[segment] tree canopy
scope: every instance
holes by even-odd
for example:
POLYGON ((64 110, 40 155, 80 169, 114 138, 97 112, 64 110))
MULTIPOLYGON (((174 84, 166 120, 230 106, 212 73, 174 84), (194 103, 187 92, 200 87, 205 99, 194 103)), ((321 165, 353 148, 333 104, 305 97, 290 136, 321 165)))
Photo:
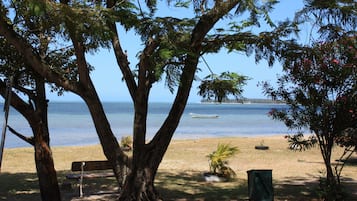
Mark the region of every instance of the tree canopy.
POLYGON ((198 94, 210 102, 213 98, 213 101, 221 103, 221 102, 229 99, 229 95, 233 95, 235 98, 237 100, 242 97, 243 87, 246 83, 249 78, 245 76, 232 72, 224 72, 219 75, 213 74, 204 77, 199 86, 199 90, 198 94))
POLYGON ((350 151, 354 151, 355 141, 355 131, 357 124, 357 101, 356 97, 357 89, 357 65, 356 17, 355 2, 351 1, 307 1, 306 7, 297 14, 296 20, 311 20, 315 25, 316 31, 311 36, 311 43, 303 46, 296 46, 281 55, 283 63, 283 74, 278 81, 278 87, 274 88, 269 84, 264 85, 265 93, 274 99, 281 100, 288 104, 288 109, 274 110, 269 114, 274 118, 283 121, 288 128, 298 131, 296 135, 288 136, 292 148, 297 148, 301 150, 312 147, 317 143, 320 149, 326 168, 326 183, 322 183, 325 193, 323 197, 327 200, 341 200, 340 175, 343 168, 332 170, 331 157, 332 147, 337 143, 346 147, 350 151), (306 128, 314 134, 308 138, 304 138, 303 132, 306 128))

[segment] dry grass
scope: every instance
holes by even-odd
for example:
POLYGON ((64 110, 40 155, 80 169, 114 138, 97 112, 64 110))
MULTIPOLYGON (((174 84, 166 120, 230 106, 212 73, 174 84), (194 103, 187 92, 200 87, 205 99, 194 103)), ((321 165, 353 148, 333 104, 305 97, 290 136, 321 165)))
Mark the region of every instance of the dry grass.
MULTIPOLYGON (((207 139, 187 140, 176 140, 172 142, 166 155, 160 166, 157 181, 158 188, 165 198, 169 200, 240 200, 247 199, 247 171, 253 169, 271 169, 273 175, 275 195, 276 200, 311 200, 315 197, 314 190, 311 185, 315 186, 324 169, 324 165, 318 147, 304 152, 296 152, 288 150, 286 140, 281 136, 274 136, 272 137, 252 137, 246 138, 242 137, 234 138, 207 139), (209 170, 207 158, 206 156, 216 149, 218 143, 228 143, 239 148, 239 152, 236 157, 232 158, 229 164, 237 173, 237 181, 217 184, 208 184, 202 181, 201 173, 209 170), (265 145, 269 146, 269 150, 256 150, 254 147, 261 144, 263 139, 265 145)), ((72 161, 85 160, 96 160, 105 158, 99 145, 91 146, 53 147, 53 154, 56 168, 59 173, 61 183, 68 172, 72 161)), ((13 177, 24 174, 23 177, 28 176, 28 180, 35 179, 35 168, 33 160, 33 149, 29 148, 19 148, 15 149, 5 149, 2 171, 5 174, 0 175, 0 179, 4 179, 6 176, 13 177)), ((344 181, 348 181, 349 188, 356 187, 357 176, 356 165, 347 165, 343 171, 343 177, 344 181)), ((339 148, 334 148, 333 161, 337 160, 343 150, 339 148)), ((0 191, 0 201, 2 198, 8 198, 9 192, 0 191)), ((112 185, 113 181, 109 180, 101 184, 107 187, 112 185)), ((357 197, 356 190, 351 189, 349 193, 353 196, 357 197)), ((11 186, 13 191, 18 191, 15 186, 11 186)), ((18 185, 26 185, 21 181, 18 185)))
MULTIPOLYGON (((162 163, 160 169, 167 171, 178 171, 182 170, 193 171, 201 171, 208 170, 208 163, 206 155, 215 150, 218 143, 228 143, 239 148, 239 154, 230 160, 230 165, 238 174, 238 178, 246 178, 246 171, 253 169, 273 169, 273 179, 279 180, 291 177, 302 177, 311 179, 311 175, 318 177, 318 173, 324 169, 323 160, 317 147, 307 151, 301 152, 288 150, 286 140, 281 136, 273 136, 275 137, 253 138, 229 138, 211 139, 189 140, 174 141, 171 146, 162 163), (254 149, 255 145, 260 145, 263 139, 265 145, 269 146, 269 150, 260 150, 254 149)), ((344 170, 344 176, 357 179, 355 167, 351 166, 346 166, 344 170)), ((338 159, 343 150, 339 148, 334 148, 333 160, 338 159)))

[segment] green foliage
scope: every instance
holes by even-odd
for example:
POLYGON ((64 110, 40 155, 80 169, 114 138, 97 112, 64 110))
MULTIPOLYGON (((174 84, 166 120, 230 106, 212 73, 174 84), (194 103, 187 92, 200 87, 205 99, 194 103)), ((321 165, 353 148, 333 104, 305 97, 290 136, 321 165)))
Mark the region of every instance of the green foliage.
POLYGON ((321 36, 323 36, 329 39, 340 37, 343 32, 347 29, 356 31, 357 21, 356 17, 357 13, 356 8, 356 2, 353 0, 328 0, 324 1, 318 0, 306 0, 304 9, 297 13, 296 19, 301 22, 312 21, 316 25, 317 33, 321 36))
POLYGON ((25 60, 23 60, 23 56, 18 53, 13 46, 7 43, 6 39, 0 36, 0 78, 3 78, 5 80, 10 80, 11 76, 14 81, 13 87, 19 89, 16 92, 22 91, 27 93, 32 94, 32 87, 34 87, 34 77, 33 73, 26 68, 25 60), (27 85, 28 90, 24 90, 27 85))
POLYGON ((255 0, 250 0, 246 1, 241 1, 236 11, 237 14, 240 14, 247 11, 248 9, 250 16, 248 19, 252 22, 253 22, 259 26, 260 25, 259 22, 260 17, 261 17, 271 26, 275 26, 268 14, 273 8, 273 6, 279 1, 275 0, 268 0, 261 4, 259 4, 259 2, 255 0))
POLYGON ((121 138, 120 145, 125 149, 131 149, 132 147, 133 141, 131 136, 124 136, 121 138))
POLYGON ((209 159, 209 163, 210 171, 215 174, 219 174, 225 177, 230 178, 234 177, 235 176, 235 172, 228 165, 228 159, 232 157, 238 153, 238 148, 232 146, 228 144, 218 144, 217 149, 207 156, 209 159))
POLYGON ((184 1, 186 0, 177 0, 175 3, 175 7, 182 7, 189 8, 191 4, 191 1, 186 1, 188 0, 184 1))
POLYGON ((246 82, 249 78, 245 76, 243 76, 233 72, 223 72, 218 76, 214 74, 207 76, 202 80, 200 85, 198 86, 199 90, 198 94, 204 98, 208 100, 212 100, 213 99, 218 102, 220 103, 226 99, 228 99, 228 95, 233 95, 236 99, 240 98, 243 91, 243 87, 246 83, 246 82))
MULTIPOLYGON (((77 60, 71 37, 81 43, 84 47, 85 53, 94 53, 100 48, 110 48, 113 32, 108 25, 108 22, 116 22, 120 23, 127 29, 137 26, 139 22, 137 19, 136 7, 131 2, 123 2, 116 4, 111 8, 106 8, 98 2, 71 1, 69 4, 46 1, 30 0, 32 1, 15 1, 3 8, 6 11, 12 9, 14 14, 13 23, 19 34, 29 42, 44 61, 50 65, 51 71, 69 82, 74 83, 79 81, 77 60)), ((51 92, 57 92, 59 96, 65 92, 63 88, 53 83, 48 83, 51 87, 51 92)), ((88 71, 94 70, 93 66, 87 64, 88 71)), ((12 19, 8 19, 10 23, 12 19)), ((18 64, 12 66, 19 66, 18 64)))
POLYGON ((296 129, 300 129, 306 127, 318 134, 326 135, 331 132, 335 135, 345 129, 356 125, 356 114, 357 108, 355 99, 357 86, 356 82, 357 78, 355 73, 356 69, 356 60, 355 55, 357 46, 355 38, 348 38, 337 42, 327 43, 317 43, 311 48, 304 48, 302 54, 295 59, 287 60, 284 66, 285 75, 281 76, 278 82, 279 86, 278 90, 274 90, 268 85, 265 86, 265 92, 275 99, 281 99, 291 106, 289 110, 283 110, 279 111, 275 110, 271 113, 272 117, 284 121, 289 128, 296 129))
POLYGON ((136 7, 130 2, 124 2, 116 4, 113 8, 106 8, 100 5, 96 2, 71 1, 69 4, 35 0, 29 1, 15 1, 12 5, 15 10, 15 22, 30 30, 35 30, 38 32, 44 32, 55 42, 64 41, 61 43, 70 42, 70 35, 86 45, 86 51, 92 53, 101 47, 108 48, 110 47, 110 43, 113 33, 107 23, 110 22, 116 22, 121 23, 124 27, 128 29, 136 26, 139 22, 137 19, 136 7))
POLYGON ((352 148, 353 151, 357 151, 357 128, 351 128, 351 127, 344 130, 343 131, 341 135, 336 139, 336 143, 341 146, 344 147, 348 147, 352 148))
MULTIPOLYGON (((152 19, 146 18, 142 21, 141 26, 136 29, 141 36, 142 40, 147 42, 149 44, 158 44, 158 47, 154 51, 150 53, 150 57, 147 57, 148 62, 149 74, 148 79, 150 80, 150 84, 160 81, 164 79, 166 85, 172 93, 179 84, 180 82, 180 78, 185 62, 184 62, 187 57, 189 46, 188 46, 190 39, 190 33, 196 21, 192 19, 180 19, 172 17, 158 17, 152 19)), ((139 60, 142 60, 144 51, 138 53, 139 60)), ((138 64, 137 68, 141 68, 138 64)))
POLYGON ((306 139, 302 133, 299 133, 295 135, 287 135, 284 137, 288 140, 289 146, 290 149, 295 151, 299 150, 300 151, 304 151, 313 147, 318 143, 318 141, 314 135, 311 135, 306 139))
MULTIPOLYGON (((343 132, 350 128, 355 129, 357 126, 357 101, 356 97, 357 91, 357 43, 355 35, 356 31, 349 28, 356 26, 353 23, 346 26, 339 25, 337 22, 333 26, 339 26, 339 31, 326 35, 321 35, 321 41, 314 42, 311 46, 300 47, 296 46, 290 49, 290 51, 282 54, 284 58, 283 67, 284 74, 278 80, 278 86, 275 90, 268 82, 264 86, 265 93, 276 100, 281 100, 287 104, 289 108, 278 110, 272 110, 270 114, 273 119, 283 121, 287 127, 293 130, 298 130, 296 135, 287 137, 291 147, 301 150, 310 148, 316 143, 319 147, 325 163, 326 171, 326 182, 323 189, 330 193, 331 186, 336 185, 340 185, 340 176, 342 168, 338 171, 337 165, 335 168, 336 172, 332 171, 331 156, 332 148, 336 142, 343 146, 354 142, 347 143, 345 140, 352 139, 343 137, 343 132), (303 138, 302 129, 309 129, 314 135, 307 139, 303 138)), ((325 196, 332 197, 328 192, 325 196)), ((337 196, 339 192, 332 192, 337 196)))
MULTIPOLYGON (((142 41, 146 44, 159 44, 155 51, 151 52, 148 64, 149 68, 148 72, 149 74, 150 84, 165 79, 166 85, 172 94, 176 87, 182 85, 180 78, 184 65, 189 53, 190 48, 189 44, 192 38, 191 34, 194 29, 200 15, 210 11, 211 2, 205 1, 194 1, 194 8, 198 11, 196 17, 192 18, 183 18, 179 19, 174 17, 154 17, 150 14, 142 13, 143 17, 140 22, 140 26, 135 28, 138 34, 142 37, 142 41)), ((268 1, 260 2, 253 0, 236 3, 238 6, 235 15, 238 16, 246 12, 251 14, 247 17, 244 17, 240 23, 235 20, 229 20, 228 26, 216 27, 217 33, 210 32, 206 35, 202 45, 202 50, 200 54, 210 53, 211 52, 216 53, 222 48, 227 48, 229 52, 238 51, 247 52, 254 49, 258 52, 264 47, 270 44, 271 40, 267 40, 258 48, 251 46, 255 43, 262 40, 250 33, 250 31, 243 32, 243 30, 253 26, 260 26, 259 18, 264 16, 265 22, 271 26, 275 26, 269 18, 268 13, 278 1, 268 1), (251 49, 247 48, 249 45, 251 49)), ((235 83, 220 79, 214 85, 222 85, 227 88, 233 88, 235 83)), ((175 1, 175 5, 184 7, 188 6, 188 1, 180 1, 175 1)), ((234 89, 230 91, 235 97, 239 97, 240 93, 240 89, 234 89)), ((274 35, 275 39, 284 36, 281 30, 278 34, 274 35)), ((137 55, 141 60, 144 53, 144 50, 137 55)), ((265 57, 268 53, 271 50, 264 50, 265 57)), ((257 60, 263 59, 263 56, 258 56, 257 60)), ((233 13, 225 16, 233 17, 233 13)), ((218 99, 224 98, 220 94, 218 99)), ((139 72, 137 69, 133 72, 139 72)), ((135 67, 139 68, 139 65, 135 67)))
POLYGON ((29 2, 29 6, 28 8, 32 14, 36 16, 40 16, 45 14, 45 10, 46 10, 45 4, 44 4, 40 1, 31 1, 33 2, 29 2))

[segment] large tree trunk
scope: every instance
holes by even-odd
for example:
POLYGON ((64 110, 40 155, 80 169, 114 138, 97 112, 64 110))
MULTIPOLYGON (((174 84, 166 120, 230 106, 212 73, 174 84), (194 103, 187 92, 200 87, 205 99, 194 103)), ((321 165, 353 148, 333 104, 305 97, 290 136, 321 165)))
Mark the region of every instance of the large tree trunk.
POLYGON ((324 160, 326 171, 326 175, 327 185, 334 185, 336 183, 335 176, 333 172, 333 170, 331 164, 331 158, 329 157, 324 160))
POLYGON ((337 178, 335 177, 331 163, 331 157, 332 149, 334 142, 330 136, 328 139, 325 139, 319 143, 321 153, 323 157, 324 162, 326 171, 326 180, 324 183, 320 183, 322 189, 326 194, 323 195, 323 199, 326 201, 335 200, 337 194, 339 190, 338 187, 337 178))
MULTIPOLYGON (((151 87, 150 80, 147 75, 148 70, 150 66, 150 53, 155 50, 155 42, 151 41, 145 48, 140 58, 139 68, 138 83, 137 87, 133 86, 129 76, 126 77, 127 84, 133 98, 135 106, 134 133, 133 162, 132 171, 127 178, 121 195, 119 201, 152 201, 161 200, 159 195, 154 186, 154 180, 159 166, 169 145, 173 135, 178 125, 186 105, 194 77, 196 71, 201 49, 201 44, 206 34, 218 20, 236 5, 237 1, 230 1, 225 5, 216 9, 221 12, 209 12, 200 19, 192 33, 191 44, 189 45, 191 49, 187 51, 187 56, 180 80, 180 85, 178 88, 175 100, 168 116, 163 124, 150 143, 145 143, 147 108, 149 92, 151 87)), ((117 44, 120 40, 116 39, 113 45, 118 53, 117 57, 120 62, 122 49, 117 44)), ((122 70, 126 68, 127 63, 118 63, 122 70)))
POLYGON ((35 160, 41 195, 42 201, 61 201, 61 196, 58 183, 56 171, 54 167, 54 163, 50 146, 50 140, 48 126, 48 104, 46 99, 45 84, 44 79, 37 77, 36 80, 36 95, 34 98, 35 106, 34 117, 29 122, 33 130, 34 137, 35 160))
POLYGON ((42 201, 61 201, 61 196, 58 183, 56 171, 54 167, 54 163, 51 150, 48 143, 43 137, 42 128, 38 128, 36 133, 34 142, 35 158, 36 168, 39 181, 39 185, 41 194, 42 201))
POLYGON ((150 151, 146 145, 145 148, 141 150, 138 157, 141 160, 137 160, 133 165, 131 173, 128 176, 124 185, 123 191, 120 197, 119 201, 152 201, 161 200, 159 195, 154 186, 154 181, 157 171, 159 165, 161 161, 162 157, 164 153, 158 153, 153 150, 150 151))

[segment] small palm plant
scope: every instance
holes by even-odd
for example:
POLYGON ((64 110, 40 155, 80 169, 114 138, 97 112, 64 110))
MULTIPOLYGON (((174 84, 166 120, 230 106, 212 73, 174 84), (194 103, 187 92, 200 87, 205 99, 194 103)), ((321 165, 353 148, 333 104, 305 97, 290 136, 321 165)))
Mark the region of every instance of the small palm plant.
POLYGON ((132 148, 132 142, 133 144, 132 137, 130 136, 123 136, 121 139, 121 143, 120 143, 121 145, 123 150, 126 151, 130 151, 132 148))
POLYGON ((239 151, 237 147, 234 147, 228 144, 218 144, 217 148, 218 149, 207 156, 209 159, 210 172, 214 174, 222 176, 228 178, 232 178, 236 176, 236 174, 233 169, 228 166, 228 159, 238 153, 238 151, 239 151))

